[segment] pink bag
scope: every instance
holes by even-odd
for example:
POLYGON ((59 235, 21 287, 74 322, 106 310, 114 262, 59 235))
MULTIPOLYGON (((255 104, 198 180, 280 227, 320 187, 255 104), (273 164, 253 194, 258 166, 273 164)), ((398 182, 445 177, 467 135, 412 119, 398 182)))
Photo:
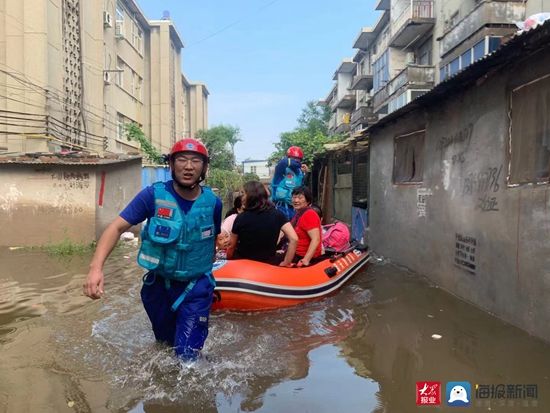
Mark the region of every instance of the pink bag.
POLYGON ((322 244, 324 248, 329 248, 339 252, 343 251, 350 247, 350 233, 347 225, 341 222, 337 222, 335 223, 323 226, 322 244))

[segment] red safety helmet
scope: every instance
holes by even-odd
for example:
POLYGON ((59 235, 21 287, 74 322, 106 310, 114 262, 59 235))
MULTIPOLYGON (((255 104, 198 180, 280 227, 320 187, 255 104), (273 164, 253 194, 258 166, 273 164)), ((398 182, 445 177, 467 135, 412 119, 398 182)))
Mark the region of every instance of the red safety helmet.
POLYGON ((176 153, 181 152, 194 152, 199 154, 204 157, 206 162, 208 162, 208 151, 206 147, 203 143, 196 139, 192 138, 183 138, 175 143, 172 147, 170 151, 170 158, 176 153))
POLYGON ((292 146, 288 148, 287 152, 287 156, 290 157, 299 158, 300 160, 303 159, 303 152, 301 148, 297 146, 292 146))

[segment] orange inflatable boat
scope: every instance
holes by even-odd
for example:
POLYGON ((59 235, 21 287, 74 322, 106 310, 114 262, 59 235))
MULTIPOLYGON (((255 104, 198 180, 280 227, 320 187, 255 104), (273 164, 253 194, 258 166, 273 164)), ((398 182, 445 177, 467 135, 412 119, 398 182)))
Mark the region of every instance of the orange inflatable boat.
POLYGON ((217 284, 214 295, 213 310, 228 310, 247 311, 266 310, 294 306, 309 301, 317 300, 334 293, 360 269, 369 261, 369 254, 366 248, 355 248, 343 253, 335 255, 308 267, 296 268, 280 267, 250 260, 226 260, 216 261, 213 273, 217 284))

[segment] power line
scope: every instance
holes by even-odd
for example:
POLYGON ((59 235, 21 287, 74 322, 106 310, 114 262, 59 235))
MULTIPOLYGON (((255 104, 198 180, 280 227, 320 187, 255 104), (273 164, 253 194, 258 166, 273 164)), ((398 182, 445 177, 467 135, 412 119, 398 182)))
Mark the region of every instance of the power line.
POLYGON ((243 21, 247 20, 249 18, 279 1, 280 0, 273 0, 259 7, 255 12, 249 15, 243 17, 225 26, 213 33, 191 44, 186 46, 186 48, 192 47, 205 41, 213 37, 214 37, 230 28, 235 26, 243 21))
MULTIPOLYGON (((117 124, 110 120, 105 115, 103 116, 98 115, 84 108, 82 110, 87 113, 94 116, 101 121, 104 127, 112 132, 117 133, 118 124, 117 124), (104 124, 110 124, 116 129, 109 128, 104 124)), ((66 104, 60 99, 53 96, 49 96, 46 92, 30 91, 36 93, 40 93, 48 99, 48 98, 53 101, 63 106, 66 104)), ((15 99, 4 95, 0 95, 1 97, 20 103, 43 109, 43 106, 39 106, 34 104, 15 99)), ((63 113, 63 110, 59 110, 60 113, 63 113)), ((11 88, 11 85, 6 87, 11 88)), ((22 89, 16 88, 20 91, 22 89)))
MULTIPOLYGON (((38 88, 37 93, 41 93, 43 95, 47 98, 62 105, 66 105, 65 98, 62 96, 64 93, 58 89, 53 87, 45 88, 34 83, 23 73, 9 66, 4 63, 0 63, 4 66, 22 75, 26 80, 20 78, 13 73, 0 69, 0 72, 4 73, 12 77, 20 83, 23 84, 27 84, 34 87, 34 88, 38 88)), ((94 116, 103 121, 111 123, 113 126, 117 127, 118 125, 106 118, 104 109, 102 109, 89 103, 85 103, 84 105, 95 109, 104 112, 100 115, 82 106, 81 110, 86 112, 89 114, 94 116)), ((12 87, 7 85, 6 85, 6 87, 12 87)))

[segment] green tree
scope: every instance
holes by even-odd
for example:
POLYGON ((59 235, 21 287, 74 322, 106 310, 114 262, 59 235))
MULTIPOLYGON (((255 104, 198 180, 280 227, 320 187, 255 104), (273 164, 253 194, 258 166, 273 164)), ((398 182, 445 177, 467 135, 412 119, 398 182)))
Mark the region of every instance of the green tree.
POLYGON ((243 174, 243 183, 254 180, 255 181, 260 181, 260 179, 258 175, 254 173, 250 172, 248 172, 243 174))
POLYGON ((304 163, 311 165, 316 155, 324 151, 323 144, 340 141, 344 138, 339 135, 328 135, 328 121, 330 118, 330 109, 326 106, 319 106, 315 102, 311 101, 306 104, 297 120, 299 125, 292 131, 281 133, 279 142, 274 145, 276 149, 269 158, 270 162, 274 163, 286 155, 287 149, 291 146, 297 146, 301 147, 304 153, 304 163))
POLYGON ((145 155, 146 159, 155 164, 164 164, 164 159, 160 151, 155 148, 137 123, 129 123, 125 124, 125 128, 126 136, 127 140, 131 140, 139 143, 141 150, 145 155))
POLYGON ((230 171, 234 170, 235 166, 234 146, 237 142, 241 141, 240 136, 240 130, 238 127, 227 125, 218 125, 206 130, 198 130, 196 137, 199 139, 205 144, 208 149, 210 158, 210 167, 213 169, 229 170, 230 171))
POLYGON ((325 105, 320 105, 310 100, 302 111, 298 119, 298 129, 305 129, 312 133, 320 132, 321 133, 328 136, 328 123, 330 119, 331 113, 329 106, 325 105))
POLYGON ((243 186, 243 176, 237 172, 233 171, 211 168, 208 173, 206 181, 207 185, 215 189, 225 205, 230 205, 232 202, 232 196, 233 192, 237 192, 243 186))

